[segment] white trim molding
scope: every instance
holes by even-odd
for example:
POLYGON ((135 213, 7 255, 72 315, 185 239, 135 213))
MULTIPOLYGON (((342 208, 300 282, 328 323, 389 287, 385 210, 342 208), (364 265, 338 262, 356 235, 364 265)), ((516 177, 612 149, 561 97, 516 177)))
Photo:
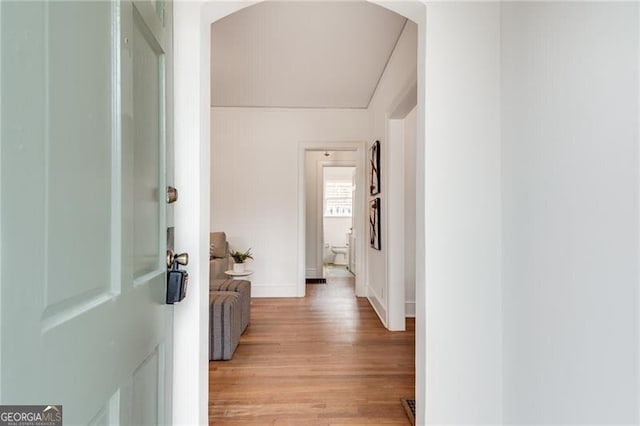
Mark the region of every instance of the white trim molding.
POLYGON ((388 328, 387 314, 387 310, 384 303, 372 287, 367 284, 367 298, 370 304, 378 316, 383 325, 388 328))

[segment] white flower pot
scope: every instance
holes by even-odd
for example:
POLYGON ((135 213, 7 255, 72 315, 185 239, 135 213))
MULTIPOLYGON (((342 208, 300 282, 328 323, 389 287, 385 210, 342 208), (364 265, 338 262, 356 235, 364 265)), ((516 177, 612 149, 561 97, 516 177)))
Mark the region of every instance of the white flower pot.
POLYGON ((234 263, 233 266, 233 272, 240 273, 245 272, 245 264, 243 263, 234 263))

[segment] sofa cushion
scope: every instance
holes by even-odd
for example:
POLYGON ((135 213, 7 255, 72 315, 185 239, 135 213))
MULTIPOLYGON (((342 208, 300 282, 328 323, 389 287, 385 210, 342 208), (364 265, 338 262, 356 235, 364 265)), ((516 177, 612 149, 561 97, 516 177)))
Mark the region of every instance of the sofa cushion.
POLYGON ((224 272, 231 269, 233 264, 231 257, 226 257, 224 258, 214 258, 209 260, 210 266, 209 279, 211 280, 228 278, 224 272))
POLYGON ((251 282, 247 280, 230 279, 214 279, 210 280, 210 291, 229 291, 236 292, 240 295, 241 315, 242 328, 243 332, 248 326, 250 319, 251 291, 251 282))
POLYGON ((223 258, 227 256, 227 247, 226 234, 223 232, 211 232, 210 235, 210 259, 217 258, 223 258))

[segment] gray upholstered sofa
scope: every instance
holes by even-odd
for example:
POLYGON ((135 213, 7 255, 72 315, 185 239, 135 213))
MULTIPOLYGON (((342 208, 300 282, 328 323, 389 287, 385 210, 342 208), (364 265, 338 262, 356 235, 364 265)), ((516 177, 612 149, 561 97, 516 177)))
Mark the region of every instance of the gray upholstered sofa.
POLYGON ((229 278, 223 273, 231 268, 233 263, 229 253, 225 232, 210 233, 210 276, 209 281, 210 337, 209 360, 227 360, 231 358, 240 340, 240 336, 247 328, 250 317, 251 291, 251 283, 247 280, 237 280, 229 278))

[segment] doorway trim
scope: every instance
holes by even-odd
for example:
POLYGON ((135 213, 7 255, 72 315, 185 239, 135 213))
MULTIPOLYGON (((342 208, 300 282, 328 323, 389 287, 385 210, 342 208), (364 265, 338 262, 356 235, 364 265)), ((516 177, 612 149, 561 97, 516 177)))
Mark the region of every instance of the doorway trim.
POLYGON ((305 157, 307 152, 340 151, 350 151, 356 153, 356 189, 353 214, 356 219, 356 259, 357 259, 355 275, 355 293, 357 297, 365 297, 366 263, 366 256, 364 239, 365 231, 363 216, 365 212, 364 208, 365 198, 363 190, 365 183, 365 141, 358 142, 300 142, 298 146, 298 262, 297 285, 297 297, 304 297, 306 290, 306 194, 305 187, 306 181, 305 176, 306 166, 305 157))

